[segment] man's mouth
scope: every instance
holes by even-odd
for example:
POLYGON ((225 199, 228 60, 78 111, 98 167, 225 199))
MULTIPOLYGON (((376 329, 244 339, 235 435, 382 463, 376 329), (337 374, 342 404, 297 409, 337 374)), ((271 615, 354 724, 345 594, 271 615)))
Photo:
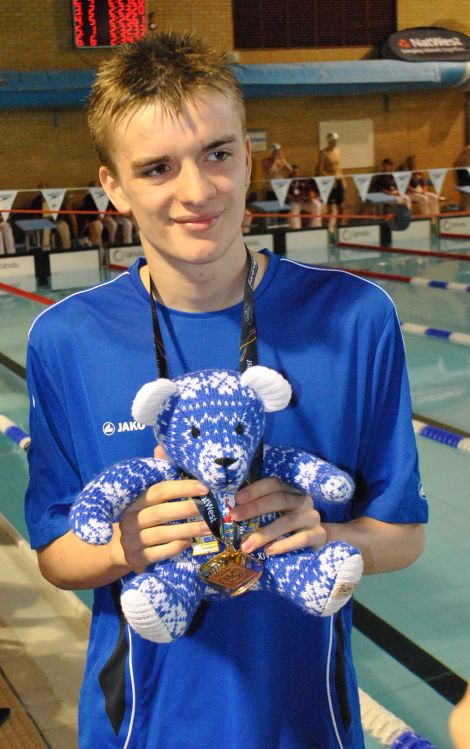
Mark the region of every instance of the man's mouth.
POLYGON ((198 232, 199 231, 205 231, 212 228, 216 224, 218 219, 221 214, 219 213, 206 214, 185 216, 174 219, 175 223, 190 231, 198 232))

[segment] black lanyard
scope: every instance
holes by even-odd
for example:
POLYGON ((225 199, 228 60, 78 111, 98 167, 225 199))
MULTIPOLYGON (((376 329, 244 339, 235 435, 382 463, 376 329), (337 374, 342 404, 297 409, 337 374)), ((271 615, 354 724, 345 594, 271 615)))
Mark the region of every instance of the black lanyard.
MULTIPOLYGON (((247 249, 247 256, 249 264, 249 268, 245 284, 243 301, 240 340, 240 373, 258 363, 257 344, 257 334, 253 292, 258 263, 247 249)), ((149 296, 152 314, 152 322, 156 361, 157 376, 169 378, 168 363, 158 318, 156 306, 153 300, 158 294, 152 277, 149 272, 151 292, 149 296)))
MULTIPOLYGON (((240 335, 240 346, 239 367, 241 373, 258 363, 257 334, 254 301, 254 283, 258 267, 256 260, 247 248, 247 256, 249 267, 244 289, 240 335)), ((150 282, 150 300, 156 361, 157 376, 168 378, 169 374, 167 357, 164 345, 155 302, 157 291, 152 277, 149 272, 150 282)), ((214 536, 220 539, 222 520, 215 499, 210 492, 206 497, 195 500, 202 516, 209 526, 214 536)), ((263 453, 263 442, 260 442, 250 468, 248 482, 251 483, 259 478, 263 453)), ((241 534, 240 530, 236 525, 235 530, 236 541, 239 541, 241 534)))

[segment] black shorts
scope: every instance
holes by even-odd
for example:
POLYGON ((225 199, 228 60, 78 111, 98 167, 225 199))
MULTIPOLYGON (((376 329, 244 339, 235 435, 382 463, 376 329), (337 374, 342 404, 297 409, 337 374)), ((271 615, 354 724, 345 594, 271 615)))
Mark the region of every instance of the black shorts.
POLYGON ((328 199, 328 204, 330 205, 334 204, 338 205, 342 205, 344 202, 344 189, 343 184, 341 180, 336 180, 334 184, 328 199))

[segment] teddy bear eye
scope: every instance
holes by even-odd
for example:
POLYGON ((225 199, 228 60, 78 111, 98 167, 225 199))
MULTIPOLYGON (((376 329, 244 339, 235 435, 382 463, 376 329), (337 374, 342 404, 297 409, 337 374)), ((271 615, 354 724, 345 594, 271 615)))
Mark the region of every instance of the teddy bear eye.
POLYGON ((244 429, 242 424, 240 421, 235 428, 235 433, 241 435, 244 433, 244 429))
POLYGON ((198 427, 194 425, 191 428, 191 433, 192 437, 196 438, 200 436, 200 431, 198 427))

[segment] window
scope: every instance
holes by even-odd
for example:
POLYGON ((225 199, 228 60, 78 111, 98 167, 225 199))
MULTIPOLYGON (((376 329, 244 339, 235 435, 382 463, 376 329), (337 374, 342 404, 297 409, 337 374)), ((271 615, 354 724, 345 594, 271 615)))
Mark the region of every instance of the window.
POLYGON ((235 49, 359 46, 381 45, 392 32, 396 31, 396 0, 233 0, 234 38, 235 49))

